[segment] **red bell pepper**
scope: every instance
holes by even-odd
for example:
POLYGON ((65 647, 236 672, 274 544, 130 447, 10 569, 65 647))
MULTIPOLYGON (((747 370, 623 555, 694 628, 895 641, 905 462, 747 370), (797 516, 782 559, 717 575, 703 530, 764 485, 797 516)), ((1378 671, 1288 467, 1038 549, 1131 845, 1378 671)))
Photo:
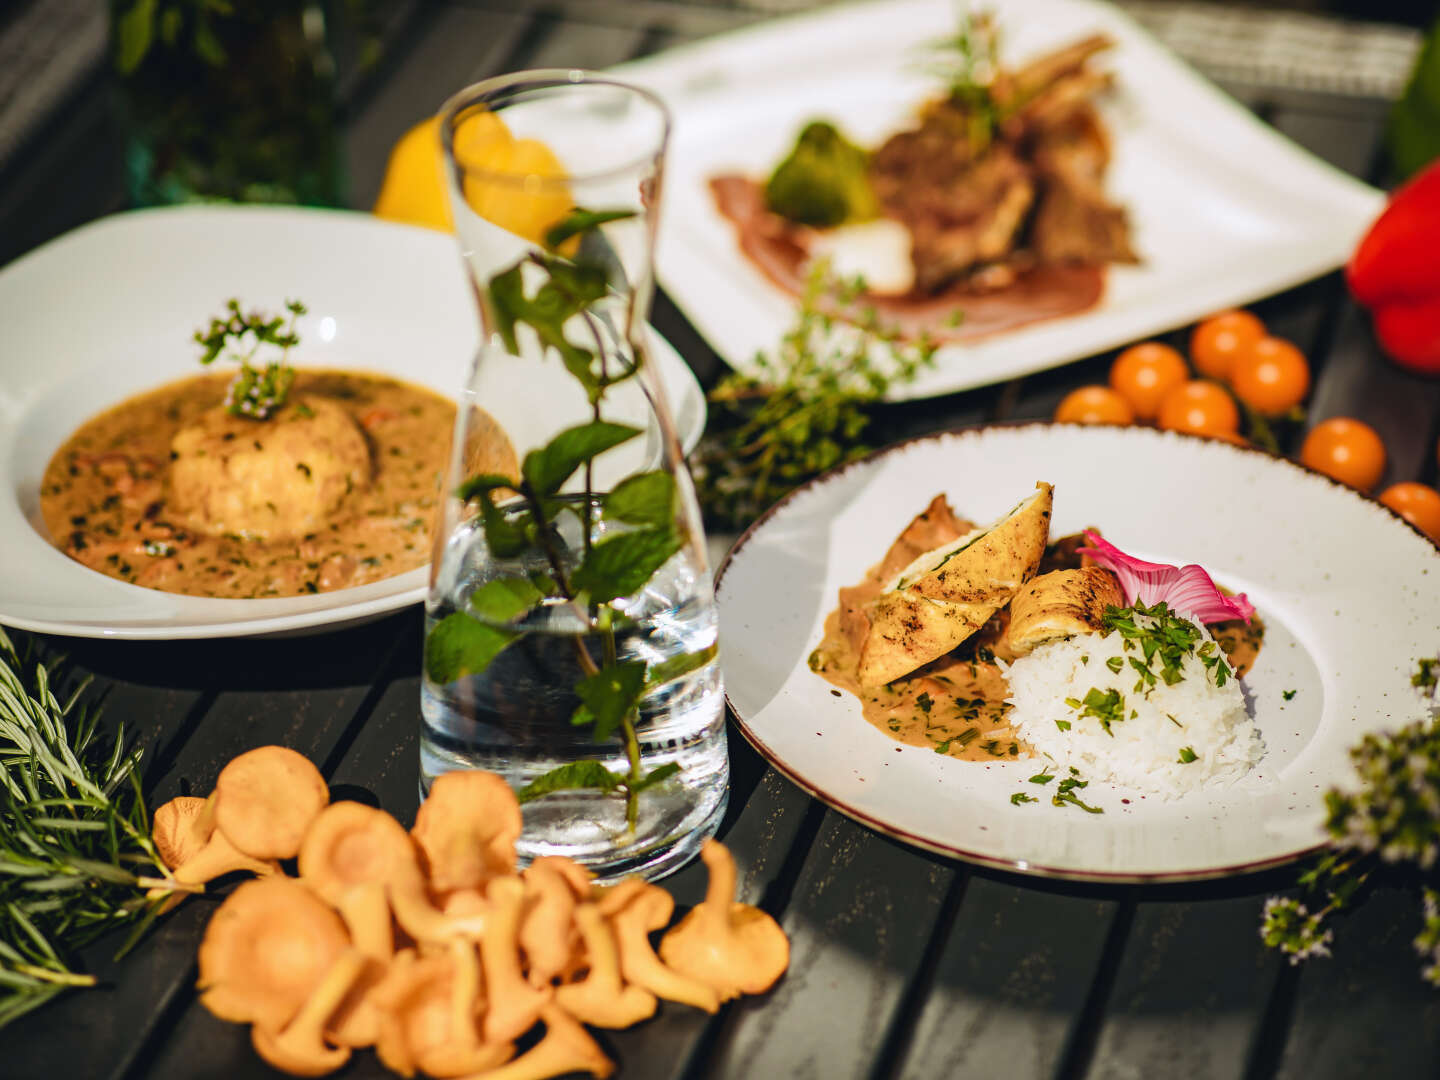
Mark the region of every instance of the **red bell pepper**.
POLYGON ((1346 267, 1346 279, 1352 295, 1372 312, 1375 334, 1385 352, 1402 365, 1418 372, 1440 374, 1440 161, 1435 162, 1397 190, 1361 242, 1346 267))

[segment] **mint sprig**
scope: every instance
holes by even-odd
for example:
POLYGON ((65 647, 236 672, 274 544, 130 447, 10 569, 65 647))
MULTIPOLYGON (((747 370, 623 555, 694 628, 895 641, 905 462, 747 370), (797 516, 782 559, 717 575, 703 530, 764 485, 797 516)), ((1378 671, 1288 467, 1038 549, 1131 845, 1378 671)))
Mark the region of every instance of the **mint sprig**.
POLYGON ((491 278, 481 297, 488 319, 510 351, 519 353, 519 327, 527 327, 585 389, 592 420, 557 433, 547 444, 526 454, 518 477, 479 473, 463 482, 457 495, 478 505, 487 547, 502 561, 538 554, 548 569, 493 578, 472 592, 464 608, 432 626, 424 645, 427 676, 439 684, 483 673, 500 654, 532 633, 531 618, 545 606, 565 605, 583 620, 584 629, 570 636, 581 676, 572 688, 578 701, 569 720, 576 726, 588 726, 597 744, 620 736, 629 768, 617 774, 598 760, 572 761, 527 783, 518 795, 524 802, 562 791, 588 789, 624 797, 629 828, 636 826, 639 795, 680 771, 674 763, 643 770, 637 730, 642 699, 653 689, 713 660, 714 646, 651 665, 619 657, 616 630, 629 619, 616 602, 637 593, 690 540, 677 516, 678 493, 673 477, 663 469, 634 473, 605 494, 594 489, 595 459, 639 436, 639 429, 605 420, 600 413, 608 388, 636 375, 644 356, 624 357, 607 344, 603 317, 593 307, 608 294, 618 267, 596 230, 605 223, 633 216, 630 211, 589 211, 577 208, 546 233, 546 252, 532 252, 491 278), (557 520, 567 512, 580 518, 580 552, 567 551, 557 520), (575 499, 561 494, 580 476, 583 490, 575 499), (601 521, 610 526, 602 537, 594 534, 601 521), (578 325, 584 345, 570 337, 578 325))

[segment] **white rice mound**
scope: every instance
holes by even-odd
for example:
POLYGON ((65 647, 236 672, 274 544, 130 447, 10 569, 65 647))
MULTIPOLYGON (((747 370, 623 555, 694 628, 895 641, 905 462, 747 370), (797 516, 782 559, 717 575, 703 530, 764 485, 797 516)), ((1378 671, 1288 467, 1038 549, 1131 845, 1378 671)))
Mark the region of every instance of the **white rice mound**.
MULTIPOLYGON (((1128 658, 1144 659, 1138 647, 1126 652, 1120 632, 1085 634, 1044 645, 1008 665, 1010 722, 1039 755, 1052 759, 1060 770, 1074 769, 1087 781, 1109 782, 1138 793, 1177 797, 1206 787, 1227 786, 1242 776, 1264 755, 1263 741, 1247 713, 1239 680, 1232 675, 1218 688, 1212 674, 1193 652, 1182 659, 1181 681, 1169 686, 1159 676, 1161 665, 1158 656, 1151 662, 1157 678, 1149 693, 1135 691, 1138 674, 1128 663, 1128 658), (1108 735, 1098 719, 1066 703, 1067 698, 1082 701, 1093 687, 1103 693, 1114 688, 1124 697, 1123 720, 1111 723, 1108 735), (1105 662, 1115 656, 1127 661, 1116 674, 1105 662), (1188 746, 1196 760, 1183 764, 1180 752, 1188 746), (1070 728, 1063 731, 1056 721, 1068 721, 1070 728)), ((1200 626, 1203 637, 1196 647, 1214 639, 1200 626)))

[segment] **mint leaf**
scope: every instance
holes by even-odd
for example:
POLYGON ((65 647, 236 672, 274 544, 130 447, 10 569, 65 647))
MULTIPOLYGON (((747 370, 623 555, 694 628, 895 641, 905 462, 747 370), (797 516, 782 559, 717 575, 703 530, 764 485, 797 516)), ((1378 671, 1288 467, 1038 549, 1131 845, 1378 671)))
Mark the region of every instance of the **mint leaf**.
POLYGON ((489 581, 471 594, 470 605, 475 613, 485 619, 497 623, 507 623, 533 608, 543 594, 526 578, 503 577, 489 581))
POLYGON ((572 587, 576 590, 588 590, 593 602, 604 603, 633 593, 640 589, 667 560, 682 546, 683 536, 669 528, 639 530, 607 539, 591 548, 571 578, 572 587))
POLYGON ((530 545, 524 526, 531 520, 529 511, 523 511, 511 517, 495 506, 490 492, 486 491, 479 495, 482 520, 487 544, 494 555, 499 558, 513 558, 524 552, 530 545))
POLYGON ((554 289, 565 306, 573 311, 590 304, 604 296, 609 288, 605 268, 593 263, 574 263, 558 259, 546 259, 545 263, 554 284, 542 288, 541 293, 546 289, 554 289))
POLYGON ((437 683, 449 683, 469 675, 482 673, 503 649, 522 635, 516 632, 498 629, 462 613, 452 613, 440 621, 428 634, 425 643, 425 667, 430 679, 437 683))
POLYGON ((705 649, 679 655, 657 664, 651 666, 647 669, 646 682, 647 688, 653 688, 665 684, 705 665, 713 660, 717 654, 719 648, 713 644, 705 649))
POLYGON ((522 469, 525 480, 537 496, 554 496, 580 466, 602 453, 641 434, 638 428, 602 421, 591 422, 559 432, 546 446, 526 454, 522 469))
POLYGON ((635 212, 630 210, 588 211, 577 207, 571 211, 544 234, 544 242, 546 247, 553 251, 573 236, 589 231, 609 222, 628 219, 636 216, 635 212))
POLYGON ((476 498, 483 494, 502 488, 513 488, 515 484, 515 478, 491 473, 473 475, 465 480, 456 491, 457 497, 464 501, 468 501, 476 498))
POLYGON ((654 769, 630 786, 631 791, 638 793, 659 783, 680 772, 682 767, 677 763, 669 762, 654 769))
POLYGON ((522 804, 539 797, 562 790, 597 789, 605 793, 613 792, 623 786, 623 778, 611 772, 600 763, 592 760, 584 760, 560 766, 536 778, 518 792, 517 797, 522 804))
POLYGON ((619 661, 602 668, 594 674, 583 679, 576 685, 576 691, 583 704, 594 715, 594 738, 597 742, 605 740, 619 727, 622 720, 636 705, 644 689, 645 665, 639 661, 619 661))
POLYGON ((509 269, 493 276, 490 281, 489 289, 484 291, 490 302, 486 305, 492 324, 508 351, 518 355, 520 351, 515 333, 515 324, 520 321, 527 306, 523 291, 522 264, 518 263, 509 269))
POLYGON ((655 471, 632 475, 614 488, 604 501, 604 514, 608 518, 635 525, 668 526, 673 522, 675 514, 675 485, 673 477, 667 472, 655 471))

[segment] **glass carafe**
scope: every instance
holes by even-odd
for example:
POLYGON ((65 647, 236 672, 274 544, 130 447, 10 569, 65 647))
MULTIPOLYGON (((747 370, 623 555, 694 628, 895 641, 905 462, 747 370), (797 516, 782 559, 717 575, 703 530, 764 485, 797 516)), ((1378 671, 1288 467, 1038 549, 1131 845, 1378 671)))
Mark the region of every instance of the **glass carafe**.
POLYGON ((715 611, 698 508, 648 341, 654 237, 669 123, 663 104, 649 93, 594 74, 537 70, 470 86, 445 104, 441 125, 452 211, 480 317, 481 343, 462 391, 427 608, 421 747, 422 786, 450 768, 484 768, 502 775, 523 802, 522 862, 547 853, 572 856, 607 880, 635 872, 655 877, 686 861, 718 825, 729 786, 715 611))

